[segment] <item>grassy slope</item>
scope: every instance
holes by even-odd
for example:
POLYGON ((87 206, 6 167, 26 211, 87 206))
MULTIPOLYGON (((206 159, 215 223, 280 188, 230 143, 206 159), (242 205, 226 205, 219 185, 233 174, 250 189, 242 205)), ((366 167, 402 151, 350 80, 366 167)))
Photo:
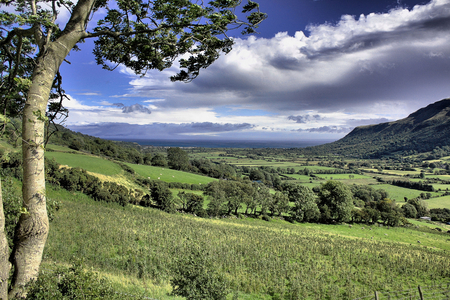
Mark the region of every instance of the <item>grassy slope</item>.
POLYGON ((212 181, 217 180, 209 177, 193 174, 180 171, 172 170, 167 168, 151 166, 143 165, 139 165, 127 163, 136 173, 144 177, 149 177, 152 179, 159 179, 166 182, 179 182, 193 184, 206 184, 212 181))
POLYGON ((79 154, 59 152, 46 152, 45 155, 49 158, 54 158, 58 163, 62 165, 66 165, 72 167, 78 167, 86 170, 90 172, 98 173, 103 175, 112 176, 120 174, 122 172, 122 168, 117 164, 109 160, 105 159, 95 156, 79 154))
POLYGON ((129 206, 125 208, 93 202, 83 196, 74 195, 61 190, 57 191, 48 190, 49 197, 61 199, 63 205, 52 224, 48 243, 45 252, 45 264, 50 266, 52 262, 68 263, 73 256, 83 257, 87 265, 92 267, 116 281, 117 288, 135 294, 145 291, 147 296, 164 300, 168 291, 169 267, 193 243, 197 243, 214 254, 216 268, 225 274, 232 283, 232 287, 246 293, 248 299, 260 299, 271 290, 286 291, 286 281, 299 288, 301 299, 324 299, 328 296, 334 299, 350 299, 371 294, 373 290, 397 290, 448 281, 449 272, 447 267, 450 263, 448 235, 400 228, 336 225, 299 224, 295 225, 280 221, 265 222, 257 219, 201 219, 186 215, 171 215, 156 210, 129 206))

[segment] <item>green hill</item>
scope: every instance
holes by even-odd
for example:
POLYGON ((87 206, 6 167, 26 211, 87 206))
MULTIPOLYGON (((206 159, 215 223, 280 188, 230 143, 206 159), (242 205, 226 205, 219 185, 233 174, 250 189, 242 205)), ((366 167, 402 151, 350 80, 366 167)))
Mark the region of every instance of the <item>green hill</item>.
POLYGON ((420 153, 431 151, 438 147, 450 147, 450 99, 444 99, 419 110, 411 114, 406 118, 394 122, 390 122, 373 125, 357 127, 345 137, 333 143, 310 148, 309 151, 334 153, 353 156, 377 158, 386 155, 391 155, 397 153, 403 154, 420 153))

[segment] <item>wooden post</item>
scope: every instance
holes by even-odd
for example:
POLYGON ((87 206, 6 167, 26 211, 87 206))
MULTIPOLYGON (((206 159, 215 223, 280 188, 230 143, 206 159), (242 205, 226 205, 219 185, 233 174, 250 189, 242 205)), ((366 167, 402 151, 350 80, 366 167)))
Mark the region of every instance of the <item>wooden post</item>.
POLYGON ((420 286, 418 286, 419 296, 420 296, 420 300, 424 300, 423 294, 422 290, 420 286))
POLYGON ((377 291, 375 291, 375 300, 379 300, 379 296, 377 291))

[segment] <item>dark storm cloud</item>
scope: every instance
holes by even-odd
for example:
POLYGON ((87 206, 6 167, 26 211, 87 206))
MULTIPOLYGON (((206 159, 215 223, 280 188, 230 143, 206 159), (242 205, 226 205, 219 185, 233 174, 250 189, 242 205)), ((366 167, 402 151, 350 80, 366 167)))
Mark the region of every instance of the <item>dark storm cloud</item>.
POLYGON ((222 124, 207 122, 200 123, 186 123, 182 124, 164 123, 156 123, 144 125, 121 123, 105 123, 85 125, 74 125, 68 127, 72 130, 95 136, 109 138, 137 138, 141 139, 160 138, 167 138, 185 135, 210 134, 239 131, 250 129, 254 127, 253 125, 247 123, 237 124, 222 124))
POLYGON ((144 113, 151 114, 151 111, 147 108, 143 106, 140 104, 134 104, 130 106, 126 106, 122 103, 114 103, 113 105, 118 107, 121 108, 123 113, 127 113, 140 112, 144 113))
POLYGON ((322 127, 306 129, 301 129, 295 130, 300 132, 319 133, 334 133, 332 134, 341 133, 349 133, 353 128, 344 127, 338 126, 322 126, 322 127))
POLYGON ((307 123, 316 122, 322 119, 320 116, 320 115, 300 115, 296 116, 290 116, 289 115, 288 120, 296 121, 294 122, 302 124, 307 123))

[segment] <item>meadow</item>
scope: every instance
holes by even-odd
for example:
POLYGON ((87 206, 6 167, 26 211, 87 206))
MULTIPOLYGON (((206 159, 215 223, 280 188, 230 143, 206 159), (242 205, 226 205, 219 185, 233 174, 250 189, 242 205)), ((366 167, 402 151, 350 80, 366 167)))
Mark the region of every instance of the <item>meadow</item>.
POLYGON ((179 182, 193 184, 206 184, 212 181, 218 180, 209 177, 190 173, 174 170, 172 170, 166 167, 160 167, 144 165, 139 165, 127 163, 125 163, 129 166, 138 174, 146 178, 156 180, 156 179, 167 182, 179 182))
POLYGON ((93 156, 82 154, 69 153, 61 152, 48 152, 48 151, 44 153, 46 157, 51 159, 54 158, 56 162, 64 166, 77 167, 87 170, 87 171, 108 176, 112 176, 117 175, 123 172, 122 168, 117 164, 110 160, 105 159, 97 156, 93 156))
POLYGON ((364 226, 301 224, 292 224, 279 220, 269 222, 250 218, 203 219, 183 214, 169 214, 153 209, 130 206, 125 207, 95 202, 82 195, 49 189, 48 197, 62 199, 62 205, 51 225, 51 230, 45 252, 45 266, 50 267, 55 264, 68 264, 73 257, 82 257, 86 266, 99 270, 114 282, 118 290, 160 299, 170 299, 166 294, 170 292, 171 266, 192 247, 199 244, 213 259, 215 268, 225 275, 234 291, 239 291, 239 299, 329 299, 352 299, 372 294, 374 290, 383 291, 408 289, 422 285, 446 283, 450 275, 450 246, 447 235, 430 229, 426 231, 406 228, 392 228, 373 226, 364 226))

